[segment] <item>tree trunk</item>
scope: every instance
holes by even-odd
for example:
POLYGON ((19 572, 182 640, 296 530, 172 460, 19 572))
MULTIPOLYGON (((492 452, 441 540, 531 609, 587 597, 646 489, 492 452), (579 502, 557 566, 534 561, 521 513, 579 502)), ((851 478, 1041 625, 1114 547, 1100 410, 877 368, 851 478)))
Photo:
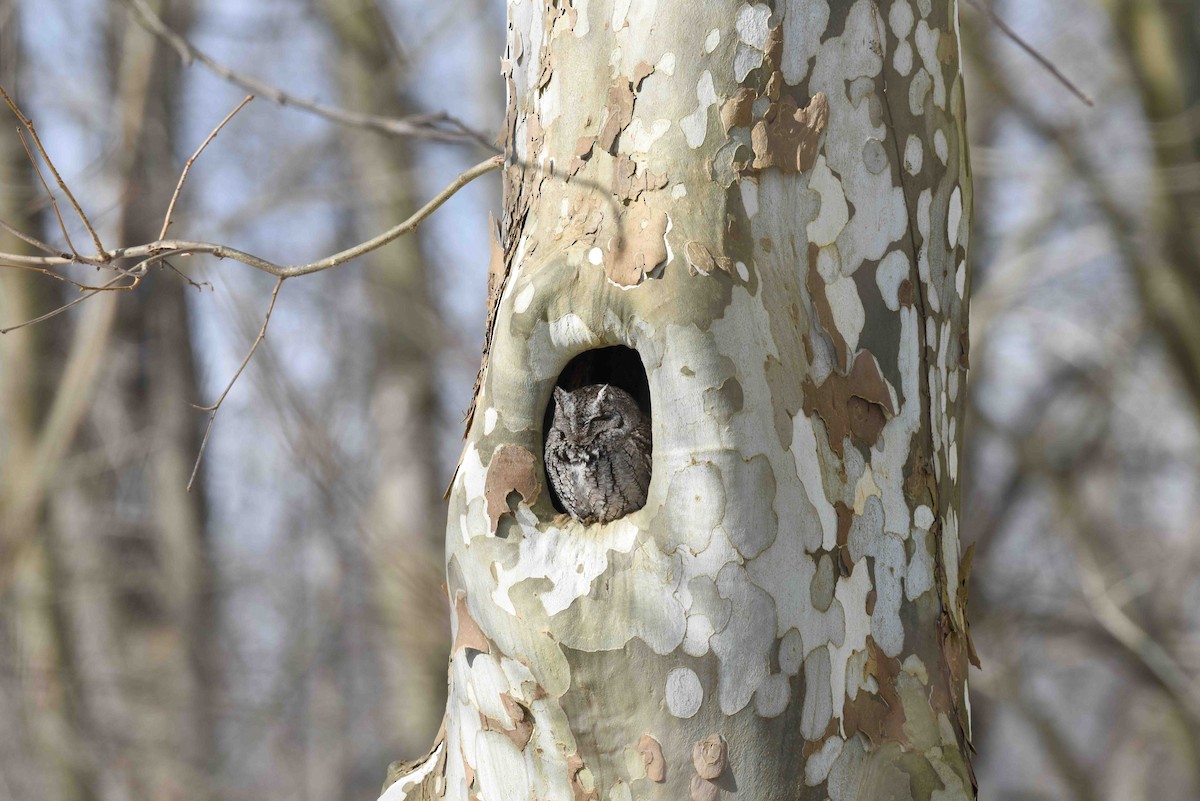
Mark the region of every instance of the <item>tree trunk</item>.
POLYGON ((1118 218, 1115 227, 1123 240, 1132 240, 1126 247, 1138 269, 1134 270, 1148 319, 1159 333, 1198 414, 1200 410, 1200 270, 1200 190, 1193 181, 1171 181, 1200 162, 1200 141, 1189 121, 1200 100, 1200 9, 1193 3, 1134 2, 1130 0, 1112 2, 1113 23, 1137 86, 1146 118, 1157 126, 1158 134, 1152 138, 1159 194, 1151 208, 1149 233, 1137 221, 1118 218))
MULTIPOLYGON (((48 328, 32 326, 0 336, 0 655, 0 720, 6 721, 6 735, 0 738, 0 794, 16 798, 37 797, 71 800, 79 796, 74 767, 64 743, 70 739, 62 672, 62 655, 54 640, 54 588, 44 543, 37 537, 40 509, 31 512, 26 505, 27 476, 45 449, 44 423, 50 385, 44 378, 55 360, 48 328)), ((32 165, 16 135, 0 136, 0 219, 22 231, 37 231, 36 203, 41 198, 32 165)), ((54 307, 55 294, 40 276, 12 269, 0 269, 0 326, 15 325, 54 307)), ((19 103, 24 100, 22 81, 25 50, 20 32, 20 5, 14 0, 0 0, 0 82, 19 103)), ((33 247, 0 229, 0 251, 31 255, 33 247)))
POLYGON ((467 443, 451 492, 446 554, 455 636, 444 730, 425 761, 400 772, 386 799, 711 799, 725 793, 748 799, 971 799, 964 566, 959 562, 958 473, 966 360, 967 234, 971 197, 954 0, 794 0, 767 5, 629 0, 540 3, 512 1, 506 62, 509 101, 505 213, 495 272, 503 278, 467 443), (645 507, 609 524, 586 526, 556 512, 542 469, 543 425, 555 382, 576 381, 580 364, 590 380, 637 387, 644 366, 653 421, 653 475, 645 507), (577 356, 614 345, 631 348, 638 359, 577 356))
MULTIPOLYGON (((167 268, 148 275, 135 293, 105 293, 90 300, 82 313, 81 329, 95 332, 78 354, 89 376, 68 400, 75 404, 61 441, 62 449, 95 454, 94 469, 59 468, 46 492, 49 513, 44 535, 50 546, 56 583, 58 637, 70 691, 77 760, 86 798, 108 801, 196 797, 197 778, 210 773, 216 755, 213 662, 216 652, 210 549, 204 526, 203 485, 190 495, 186 487, 198 444, 199 417, 189 403, 199 400, 190 345, 186 282, 167 268), (103 404, 90 403, 97 395, 107 399, 103 404)), ((175 146, 180 125, 180 62, 169 46, 134 25, 114 29, 110 44, 110 79, 120 147, 120 207, 106 239, 124 242, 156 239, 182 163, 175 146)), ((175 30, 187 32, 192 18, 192 0, 162 0, 153 4, 175 30)), ((61 387, 71 386, 68 366, 61 387)))

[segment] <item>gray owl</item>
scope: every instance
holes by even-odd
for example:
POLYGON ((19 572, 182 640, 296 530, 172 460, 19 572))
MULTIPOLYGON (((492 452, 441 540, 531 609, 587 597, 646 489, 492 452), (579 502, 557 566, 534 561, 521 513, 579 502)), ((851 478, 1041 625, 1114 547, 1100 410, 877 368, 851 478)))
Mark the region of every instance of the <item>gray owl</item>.
POLYGON ((556 408, 545 446, 545 464, 549 480, 567 512, 585 524, 610 522, 645 505, 650 478, 652 442, 650 420, 626 391, 608 384, 596 384, 569 391, 555 387, 556 408))

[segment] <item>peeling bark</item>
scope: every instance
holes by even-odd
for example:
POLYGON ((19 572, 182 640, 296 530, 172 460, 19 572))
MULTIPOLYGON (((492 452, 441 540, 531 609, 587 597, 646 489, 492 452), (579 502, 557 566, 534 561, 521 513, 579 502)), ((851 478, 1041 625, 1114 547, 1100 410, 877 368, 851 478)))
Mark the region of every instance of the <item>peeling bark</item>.
POLYGON ((447 546, 448 586, 463 641, 488 645, 454 650, 443 739, 425 761, 398 776, 383 798, 510 799, 861 799, 973 799, 966 676, 969 648, 957 535, 971 196, 954 0, 790 0, 773 3, 585 0, 543 3, 511 0, 505 71, 509 97, 501 275, 467 443, 450 494, 447 546), (649 378, 653 423, 653 475, 645 507, 609 524, 586 526, 554 513, 540 459, 545 409, 559 373, 580 352, 618 344, 637 350, 649 378), (512 453, 534 454, 532 488, 525 469, 514 475, 512 453))

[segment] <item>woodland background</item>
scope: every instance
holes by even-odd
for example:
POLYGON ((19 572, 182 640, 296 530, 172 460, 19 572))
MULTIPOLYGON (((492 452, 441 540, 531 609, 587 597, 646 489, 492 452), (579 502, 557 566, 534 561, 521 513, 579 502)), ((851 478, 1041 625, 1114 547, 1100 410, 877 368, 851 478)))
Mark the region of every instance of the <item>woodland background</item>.
MULTIPOLYGON (((285 284, 263 345, 221 408, 194 490, 185 491, 208 415, 191 407, 219 397, 260 328, 274 281, 236 263, 192 257, 150 274, 135 292, 101 294, 53 319, 0 336, 0 799, 51 801, 289 801, 375 798, 389 761, 422 753, 440 720, 448 634, 441 573, 443 504, 482 343, 490 212, 500 204, 495 174, 473 183, 412 235, 359 262, 285 284)), ((1200 798, 1200 99, 1200 9, 1193 0, 996 0, 993 11, 1095 100, 1088 108, 989 19, 983 0, 961 7, 976 189, 968 488, 962 536, 974 545, 971 620, 983 667, 971 681, 978 780, 991 800, 1200 798)), ((246 92, 148 34, 130 14, 130 0, 0 0, 0 81, 35 121, 56 164, 109 244, 153 241, 184 160, 246 92)), ((491 137, 504 113, 498 69, 506 16, 501 0, 160 0, 151 4, 174 30, 219 62, 300 96, 393 118, 444 110, 491 137)), ((333 122, 261 96, 236 116, 196 162, 175 215, 174 235, 228 243, 282 262, 306 261, 356 243, 394 224, 489 151, 474 143, 395 137, 333 122)), ((62 246, 58 225, 6 108, 0 112, 0 219, 62 246)), ((38 274, 0 268, 0 328, 19 324, 78 296, 76 289, 38 274)), ((26 247, 0 230, 0 252, 26 247)))

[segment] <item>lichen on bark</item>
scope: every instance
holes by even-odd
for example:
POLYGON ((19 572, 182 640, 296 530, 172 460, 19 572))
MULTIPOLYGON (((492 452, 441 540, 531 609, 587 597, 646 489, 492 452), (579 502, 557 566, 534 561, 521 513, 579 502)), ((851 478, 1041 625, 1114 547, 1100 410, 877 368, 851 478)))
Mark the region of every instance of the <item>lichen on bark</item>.
POLYGON ((663 0, 510 0, 507 89, 505 204, 488 347, 464 451, 450 494, 446 567, 457 632, 444 734, 430 756, 391 786, 385 798, 673 800, 726 795, 760 800, 973 799, 965 673, 969 650, 958 546, 958 465, 965 372, 968 226, 972 206, 953 0, 781 0, 775 3, 663 0), (636 349, 647 372, 653 404, 654 469, 646 507, 610 524, 585 527, 552 507, 540 458, 545 409, 560 371, 582 351, 615 345, 636 349))

